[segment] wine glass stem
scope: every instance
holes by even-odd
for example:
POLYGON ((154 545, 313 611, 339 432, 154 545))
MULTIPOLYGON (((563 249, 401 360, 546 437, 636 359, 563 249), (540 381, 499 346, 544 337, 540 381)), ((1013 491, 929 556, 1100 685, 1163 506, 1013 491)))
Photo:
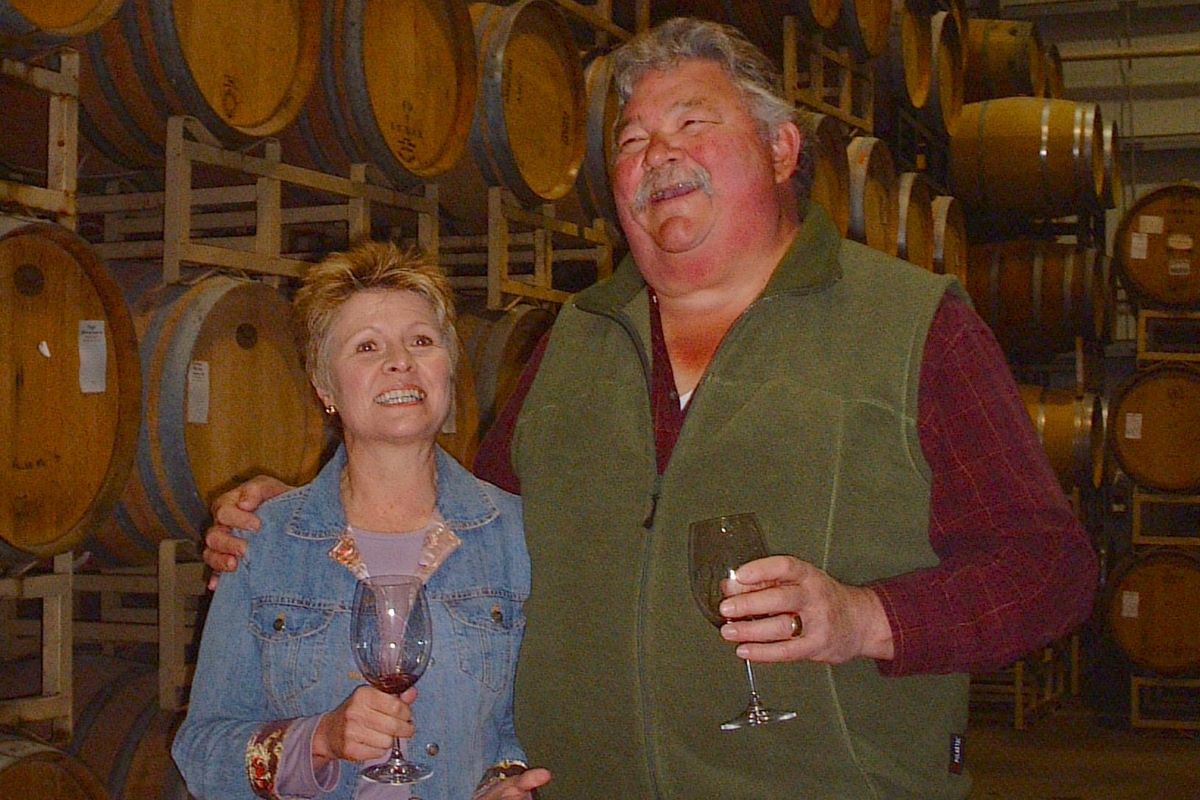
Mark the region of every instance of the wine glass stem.
POLYGON ((405 764, 407 761, 402 749, 402 743, 400 737, 394 737, 392 751, 389 757, 389 762, 393 764, 405 764))
POLYGON ((751 662, 746 659, 742 659, 745 665, 750 692, 750 707, 756 710, 761 708, 761 702, 757 692, 754 674, 752 668, 751 662))

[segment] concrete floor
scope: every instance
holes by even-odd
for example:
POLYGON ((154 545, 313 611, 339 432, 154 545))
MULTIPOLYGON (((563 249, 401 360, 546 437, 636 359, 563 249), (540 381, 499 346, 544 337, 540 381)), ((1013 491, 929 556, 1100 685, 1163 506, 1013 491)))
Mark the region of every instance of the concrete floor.
POLYGON ((1010 721, 988 719, 972 723, 966 744, 967 764, 975 780, 970 800, 1200 800, 1200 736, 1195 732, 1130 729, 1127 718, 1102 716, 1075 699, 1046 714, 1021 731, 1014 730, 1010 721))

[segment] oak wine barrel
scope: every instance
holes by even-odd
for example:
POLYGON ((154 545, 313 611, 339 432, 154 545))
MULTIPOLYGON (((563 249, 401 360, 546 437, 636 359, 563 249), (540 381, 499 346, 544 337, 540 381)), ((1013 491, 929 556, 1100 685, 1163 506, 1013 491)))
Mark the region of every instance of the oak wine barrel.
POLYGON ((612 77, 612 63, 605 54, 597 54, 588 59, 584 72, 586 99, 586 146, 584 158, 573 190, 555 205, 558 216, 589 225, 596 219, 604 219, 608 224, 610 234, 620 239, 622 235, 611 185, 611 169, 613 150, 613 131, 618 112, 618 97, 612 77))
POLYGON ((134 469, 111 521, 87 542, 99 563, 125 565, 152 563, 160 540, 167 538, 198 540, 207 522, 209 504, 219 493, 258 473, 273 475, 294 486, 314 477, 329 441, 324 416, 304 372, 294 338, 290 305, 276 289, 261 282, 222 276, 207 277, 193 284, 156 285, 157 272, 151 267, 123 264, 117 274, 135 318, 141 358, 144 410, 134 469))
POLYGON ((1096 251, 1069 244, 1037 240, 1012 241, 972 245, 969 255, 966 288, 981 316, 992 328, 1005 351, 1017 355, 1042 356, 1074 351, 1076 337, 1094 339, 1094 293, 1098 291, 1099 275, 1096 251))
POLYGON ((1099 489, 1104 473, 1105 446, 1103 409, 1100 399, 1095 394, 1087 393, 1077 396, 1075 391, 1022 384, 1018 388, 1028 414, 1063 490, 1068 493, 1076 486, 1091 486, 1099 489))
POLYGON ((45 0, 0 0, 0 48, 10 53, 53 47, 64 44, 72 38, 85 35, 97 29, 115 15, 123 0, 56 0, 52 3, 45 0))
POLYGON ((1114 237, 1113 246, 1115 265, 1122 284, 1141 303, 1179 308, 1193 308, 1200 304, 1200 187, 1189 183, 1179 183, 1164 187, 1143 196, 1124 213, 1114 237))
POLYGON ((320 18, 321 50, 319 85, 310 95, 296 121, 282 139, 287 157, 330 174, 346 175, 351 163, 367 162, 376 165, 392 182, 405 187, 435 178, 453 167, 465 153, 478 90, 476 46, 470 15, 462 0, 418 0, 401 3, 369 3, 364 0, 336 0, 324 3, 320 18))
POLYGON ((1111 434, 1108 439, 1117 463, 1137 484, 1154 490, 1200 494, 1200 368, 1165 363, 1137 373, 1116 389, 1110 401, 1111 434))
POLYGON ((460 321, 466 320, 464 340, 470 362, 473 368, 482 429, 486 431, 512 395, 521 373, 537 345, 553 324, 554 314, 544 308, 528 304, 519 304, 504 312, 482 311, 466 312, 460 316, 460 321))
POLYGON ((466 347, 460 334, 459 339, 459 358, 455 368, 453 401, 450 414, 437 438, 438 444, 455 458, 465 467, 470 469, 480 442, 480 416, 474 375, 470 361, 466 356, 466 347))
POLYGON ((922 4, 914 0, 893 0, 888 48, 882 60, 883 73, 892 92, 902 96, 904 103, 914 109, 924 108, 929 98, 933 58, 932 49, 931 17, 922 4))
POLYGON ((849 164, 845 136, 841 122, 829 115, 797 109, 795 113, 795 120, 805 136, 795 180, 799 196, 823 207, 837 226, 842 236, 847 235, 850 212, 850 187, 849 164))
POLYGON ((113 20, 88 36, 83 46, 87 58, 80 78, 80 129, 107 160, 133 170, 162 164, 167 118, 182 114, 197 117, 207 130, 226 144, 241 145, 253 139, 276 135, 294 121, 315 81, 320 47, 320 0, 285 0, 268 4, 223 0, 126 0, 113 20))
POLYGON ((1108 636, 1134 666, 1165 677, 1195 674, 1200 668, 1200 558, 1187 550, 1160 548, 1130 555, 1116 567, 1109 577, 1105 609, 1108 636))
POLYGON ((1098 105, 1064 100, 1012 97, 965 104, 950 138, 950 178, 954 194, 970 208, 997 214, 1052 217, 1078 213, 1081 206, 1095 207, 1103 183, 1102 120, 1098 105))
POLYGON ((1044 89, 1043 96, 1056 99, 1063 99, 1065 90, 1063 76, 1061 55, 1057 44, 1051 43, 1044 48, 1044 89))
POLYGON ((108 519, 134 464, 141 406, 141 375, 134 323, 120 290, 90 244, 65 227, 0 216, 0 320, 4 321, 4 334, 0 336, 0 564, 44 558, 73 550, 108 519))
POLYGON ((13 732, 0 731, 0 798, 14 798, 22 797, 39 800, 109 800, 110 796, 98 778, 79 760, 57 748, 13 732))
POLYGON ((1120 153, 1120 139, 1118 126, 1115 121, 1105 121, 1102 130, 1103 142, 1102 146, 1103 176, 1100 197, 1100 207, 1107 209, 1116 208, 1121 198, 1122 184, 1120 153))
POLYGON ((842 8, 837 20, 832 29, 833 38, 848 47, 853 58, 860 62, 868 62, 886 53, 892 22, 892 0, 842 0, 842 8))
POLYGON ((994 19, 976 19, 968 19, 966 31, 963 36, 965 53, 965 102, 972 103, 1003 97, 1026 96, 1043 97, 1045 92, 1044 51, 1035 22, 1020 20, 994 19))
POLYGON ((967 281, 969 244, 966 217, 961 203, 953 196, 943 195, 934 198, 931 205, 931 210, 933 221, 933 271, 938 274, 947 274, 957 278, 964 287, 967 281))
POLYGON ((852 138, 847 147, 850 179, 850 200, 849 237, 892 255, 896 255, 897 241, 897 211, 898 206, 896 172, 890 150, 885 141, 874 137, 859 136, 852 138))
POLYGON ((505 187, 522 203, 533 205, 560 200, 572 190, 586 150, 587 136, 583 71, 570 29, 558 7, 546 0, 523 0, 507 7, 477 2, 470 6, 480 67, 475 114, 470 130, 468 151, 442 179, 440 200, 452 221, 465 230, 486 227, 488 186, 505 187))
POLYGON ((931 47, 930 88, 928 102, 916 115, 935 131, 952 133, 958 123, 963 105, 964 79, 961 35, 954 16, 947 12, 936 12, 931 19, 931 47))
POLYGON ((899 175, 897 185, 898 207, 897 232, 897 255, 922 268, 933 271, 934 238, 932 210, 933 190, 928 180, 921 173, 907 172, 899 175))

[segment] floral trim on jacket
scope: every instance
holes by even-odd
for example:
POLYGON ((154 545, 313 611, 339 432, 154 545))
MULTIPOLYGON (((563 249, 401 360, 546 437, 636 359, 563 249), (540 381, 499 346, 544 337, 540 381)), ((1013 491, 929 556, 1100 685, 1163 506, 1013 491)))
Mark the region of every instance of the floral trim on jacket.
POLYGON ((250 786, 256 795, 267 800, 282 800, 275 790, 277 772, 282 754, 284 737, 293 719, 272 721, 261 727, 248 741, 245 753, 245 765, 250 786))

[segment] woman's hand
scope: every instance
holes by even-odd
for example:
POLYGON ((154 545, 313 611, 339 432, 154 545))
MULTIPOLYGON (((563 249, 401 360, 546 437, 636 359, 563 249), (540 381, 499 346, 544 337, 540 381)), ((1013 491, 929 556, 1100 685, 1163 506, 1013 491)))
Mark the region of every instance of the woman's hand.
POLYGON ((415 732, 411 711, 411 704, 417 696, 416 688, 411 688, 397 697, 368 686, 359 687, 337 708, 322 717, 313 736, 312 749, 314 767, 318 768, 333 759, 361 762, 383 756, 389 751, 395 738, 411 738, 415 732))
POLYGON ((231 572, 236 570, 239 560, 245 554, 245 542, 231 533, 234 528, 257 531, 262 523, 254 512, 264 502, 292 488, 276 479, 265 475, 260 475, 218 496, 211 508, 213 523, 206 532, 203 560, 214 571, 208 582, 209 590, 214 590, 221 572, 231 572))
POLYGON ((551 778, 551 774, 548 770, 541 768, 534 768, 512 777, 506 778, 477 792, 471 800, 531 800, 534 790, 548 783, 551 778))

